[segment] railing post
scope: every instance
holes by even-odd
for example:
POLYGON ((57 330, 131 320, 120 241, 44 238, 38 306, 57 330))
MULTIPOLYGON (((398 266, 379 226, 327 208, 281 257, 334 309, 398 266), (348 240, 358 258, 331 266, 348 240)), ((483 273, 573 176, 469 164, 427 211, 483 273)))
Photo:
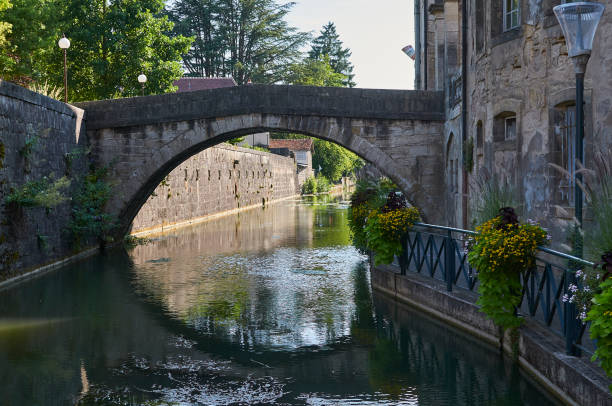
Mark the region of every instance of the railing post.
POLYGON ((452 291, 452 287, 454 278, 455 262, 455 251, 453 245, 452 232, 449 230, 445 239, 445 276, 447 291, 452 291))
MULTIPOLYGON (((565 327, 566 351, 567 355, 575 356, 579 356, 579 350, 575 347, 576 342, 578 325, 577 320, 576 304, 568 301, 565 302, 564 322, 565 327)), ((565 286, 564 293, 570 295, 569 286, 572 284, 576 285, 577 281, 574 272, 570 270, 565 270, 565 286)))
POLYGON ((408 234, 405 234, 401 239, 402 251, 399 258, 401 275, 406 275, 408 262, 408 234))

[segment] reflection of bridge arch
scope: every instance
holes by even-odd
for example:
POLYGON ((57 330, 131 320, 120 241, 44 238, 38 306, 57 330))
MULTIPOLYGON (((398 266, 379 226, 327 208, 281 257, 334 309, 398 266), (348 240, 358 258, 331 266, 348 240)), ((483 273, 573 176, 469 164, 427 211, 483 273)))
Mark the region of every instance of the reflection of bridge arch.
POLYGON ((86 110, 86 126, 93 156, 98 165, 111 165, 118 190, 108 207, 122 220, 122 231, 126 230, 140 208, 164 177, 183 161, 206 148, 241 135, 267 131, 288 131, 312 136, 334 142, 352 151, 377 167, 403 189, 432 221, 442 216, 435 202, 442 197, 442 121, 444 117, 441 92, 428 92, 254 85, 205 91, 83 103, 78 106, 86 110))

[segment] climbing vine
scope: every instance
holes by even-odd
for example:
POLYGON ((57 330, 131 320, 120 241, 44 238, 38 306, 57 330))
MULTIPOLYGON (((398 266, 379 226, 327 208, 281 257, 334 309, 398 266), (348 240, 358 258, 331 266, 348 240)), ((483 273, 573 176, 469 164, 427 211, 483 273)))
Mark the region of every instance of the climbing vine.
POLYGON ((113 241, 112 232, 117 225, 118 221, 115 217, 104 211, 105 206, 112 194, 112 185, 107 181, 108 167, 96 169, 91 169, 89 173, 82 179, 72 199, 72 218, 67 228, 73 240, 73 244, 77 249, 81 248, 86 241, 91 238, 96 238, 101 246, 113 241))
POLYGON ((4 202, 9 208, 13 208, 22 207, 26 208, 31 207, 43 207, 48 210, 57 206, 67 200, 67 196, 62 192, 70 186, 70 179, 63 177, 54 181, 46 176, 41 179, 27 182, 23 185, 19 187, 15 187, 11 188, 10 193, 5 197, 4 202))

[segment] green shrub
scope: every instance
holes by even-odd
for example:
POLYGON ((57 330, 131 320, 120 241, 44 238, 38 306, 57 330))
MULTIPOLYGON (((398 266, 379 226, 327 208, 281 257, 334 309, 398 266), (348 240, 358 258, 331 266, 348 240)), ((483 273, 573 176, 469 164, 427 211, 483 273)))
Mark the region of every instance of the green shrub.
POLYGON ((18 188, 13 188, 4 201, 7 206, 30 207, 42 207, 49 209, 57 206, 68 199, 61 191, 70 187, 70 181, 65 176, 53 182, 50 178, 45 177, 39 180, 30 181, 18 188))
POLYGON ((315 194, 317 191, 317 181, 315 177, 310 177, 303 183, 302 188, 302 194, 304 195, 308 195, 315 194))
POLYGON ((148 238, 144 237, 138 237, 133 235, 129 235, 129 234, 124 236, 124 240, 123 242, 125 247, 129 249, 131 248, 135 248, 136 246, 145 245, 152 243, 152 240, 148 238))
MULTIPOLYGON (((588 315, 587 319, 591 321, 590 330, 590 337, 597 341, 597 348, 591 360, 599 359, 602 367, 608 376, 612 376, 612 278, 607 278, 600 286, 601 292, 595 295, 592 301, 593 303, 588 315)), ((612 391, 612 384, 610 388, 612 391)))
POLYGON ((331 187, 331 185, 329 181, 326 177, 322 175, 318 175, 316 178, 316 192, 319 193, 325 193, 330 191, 331 187))
POLYGON ((116 226, 118 221, 115 217, 105 212, 104 208, 112 194, 112 186, 106 180, 108 168, 103 168, 99 169, 92 169, 88 175, 82 180, 80 186, 74 195, 72 201, 72 218, 68 226, 68 230, 72 237, 74 246, 79 249, 85 240, 93 237, 97 238, 99 243, 103 245, 107 242, 112 241, 111 232, 116 226))

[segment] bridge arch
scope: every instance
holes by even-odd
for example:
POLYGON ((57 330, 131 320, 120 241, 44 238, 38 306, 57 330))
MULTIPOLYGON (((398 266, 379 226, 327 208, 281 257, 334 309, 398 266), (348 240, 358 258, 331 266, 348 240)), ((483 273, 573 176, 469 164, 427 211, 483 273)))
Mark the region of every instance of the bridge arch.
POLYGON ((236 88, 84 103, 79 105, 86 113, 87 136, 95 164, 99 166, 108 166, 115 185, 115 192, 107 208, 120 219, 120 232, 126 231, 142 206, 161 181, 175 168, 190 157, 205 149, 236 137, 259 132, 289 132, 302 134, 333 142, 350 150, 374 165, 397 184, 422 209, 429 220, 439 220, 440 214, 435 203, 442 195, 440 182, 443 177, 442 122, 437 103, 438 93, 416 92, 410 96, 428 96, 417 104, 405 91, 377 91, 358 89, 337 89, 290 86, 245 86, 236 88))

